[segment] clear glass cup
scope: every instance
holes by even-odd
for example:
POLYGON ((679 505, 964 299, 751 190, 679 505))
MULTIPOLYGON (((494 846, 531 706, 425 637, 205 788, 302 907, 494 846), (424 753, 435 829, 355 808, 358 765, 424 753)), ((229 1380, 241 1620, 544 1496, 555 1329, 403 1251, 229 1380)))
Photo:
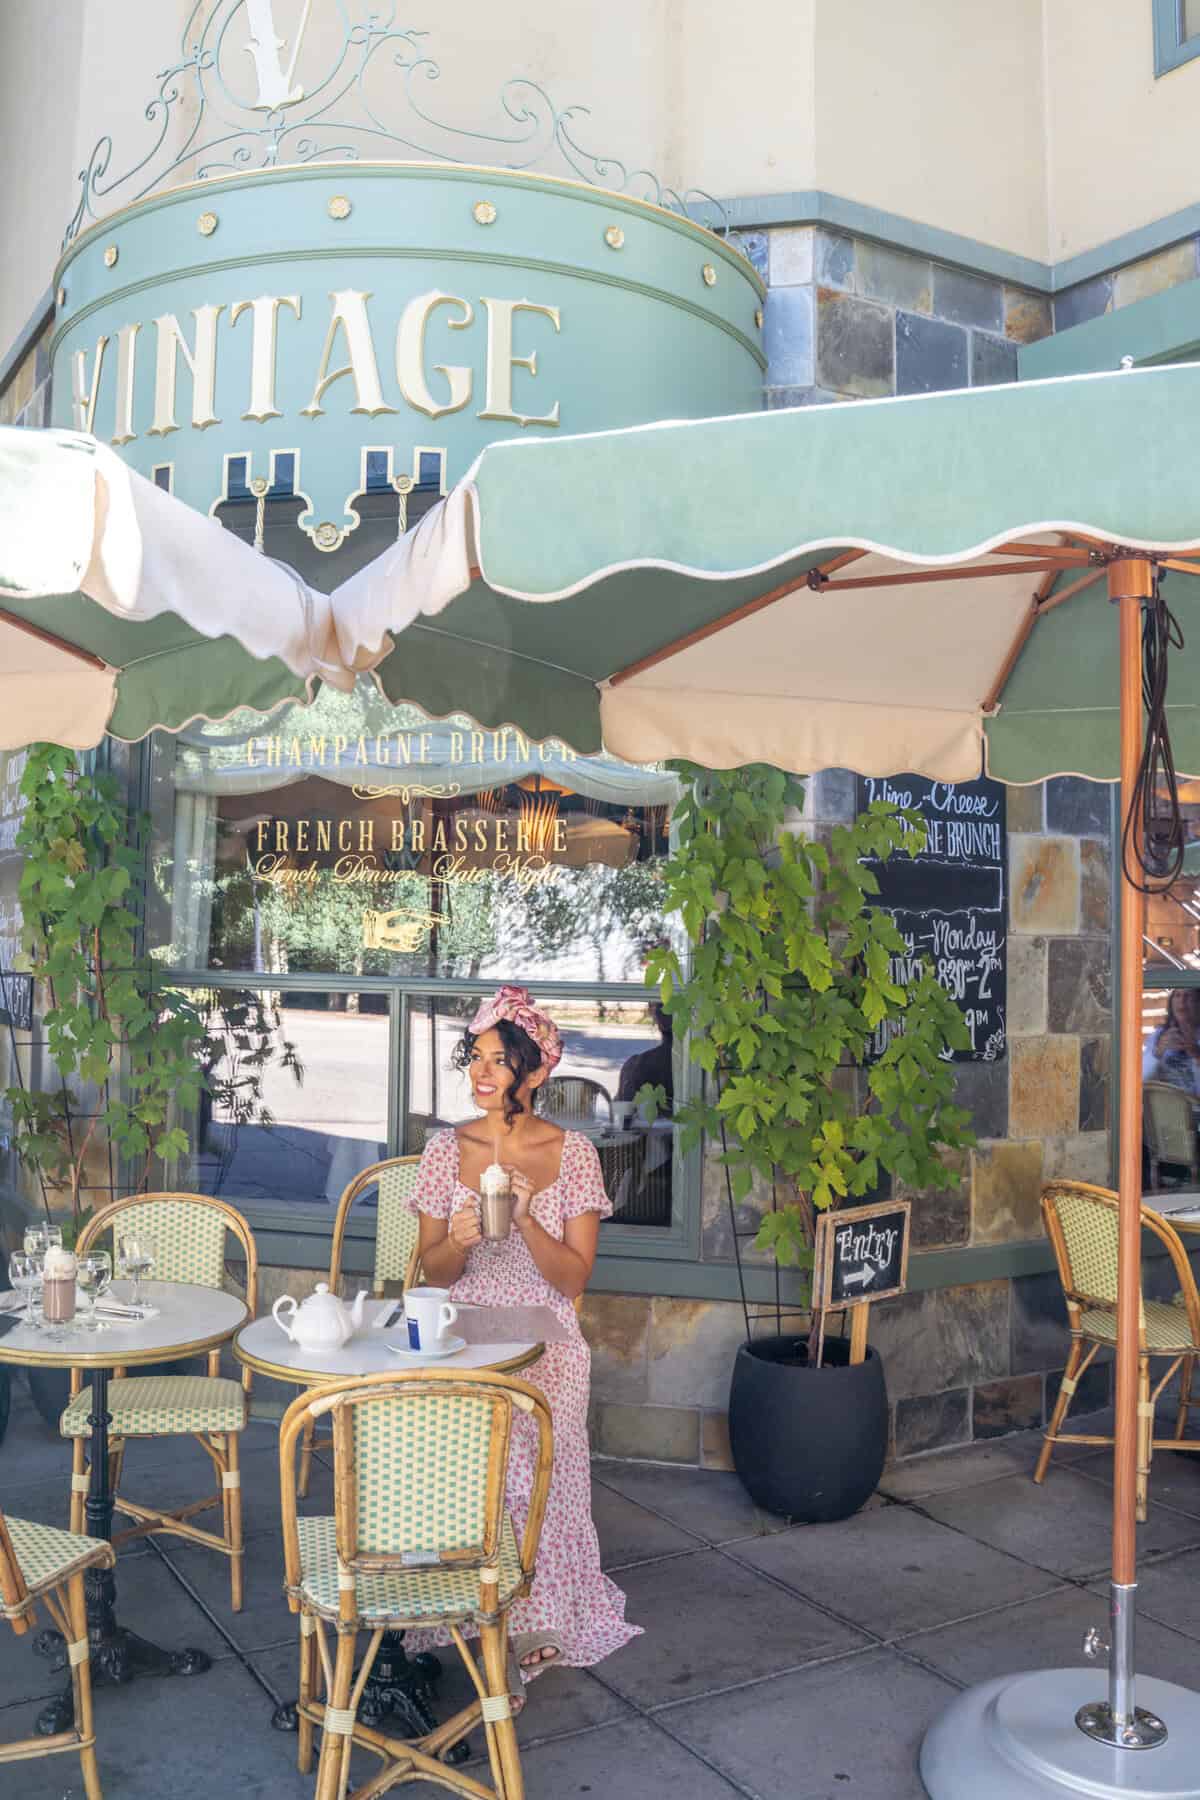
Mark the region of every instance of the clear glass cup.
POLYGON ((32 1223, 25 1228, 23 1246, 26 1252, 43 1254, 49 1246, 61 1246, 63 1241, 62 1227, 45 1220, 32 1223))
POLYGON ((143 1231, 132 1231, 119 1237, 117 1249, 122 1276, 132 1279, 133 1284, 132 1303, 136 1305, 142 1303, 140 1284, 143 1277, 150 1277, 155 1265, 155 1247, 150 1237, 143 1231))
POLYGON ((8 1272, 13 1289, 24 1296, 25 1310, 23 1324, 35 1330, 39 1324, 34 1312, 34 1294, 41 1272, 42 1260, 40 1255, 23 1250, 12 1252, 9 1257, 8 1272))
POLYGON ((97 1300, 109 1286, 113 1274, 111 1253, 106 1250, 94 1250, 78 1258, 76 1283, 88 1300, 88 1313, 80 1323, 83 1329, 94 1331, 105 1329, 103 1322, 97 1318, 95 1309, 97 1300))

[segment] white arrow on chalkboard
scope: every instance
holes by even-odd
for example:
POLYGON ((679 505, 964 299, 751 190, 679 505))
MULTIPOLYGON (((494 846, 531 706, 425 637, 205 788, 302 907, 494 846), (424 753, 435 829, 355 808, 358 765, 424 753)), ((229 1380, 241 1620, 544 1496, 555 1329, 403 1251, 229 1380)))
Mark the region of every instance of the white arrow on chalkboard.
POLYGON ((869 1264, 857 1270, 851 1271, 844 1276, 841 1284, 844 1291, 853 1285, 857 1285, 864 1289, 874 1277, 875 1271, 869 1264))

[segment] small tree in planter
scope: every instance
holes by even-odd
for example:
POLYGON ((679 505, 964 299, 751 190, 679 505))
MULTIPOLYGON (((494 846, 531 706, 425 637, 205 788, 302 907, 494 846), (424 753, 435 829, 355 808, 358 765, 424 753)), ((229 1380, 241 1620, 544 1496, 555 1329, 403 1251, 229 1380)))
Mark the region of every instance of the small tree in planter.
MULTIPOLYGON (((31 747, 21 786, 26 809, 15 845, 24 857, 19 889, 25 954, 44 997, 42 1022, 47 1050, 58 1079, 56 1086, 11 1085, 4 1094, 12 1119, 13 1147, 27 1169, 39 1179, 48 1213, 57 1213, 65 1241, 72 1244, 97 1203, 148 1187, 155 1168, 187 1154, 190 1139, 179 1120, 195 1111, 204 1091, 245 1111, 261 1098, 261 1068, 268 1052, 257 1043, 250 1070, 206 1073, 215 1058, 205 1015, 184 993, 164 987, 148 958, 137 955, 138 920, 128 903, 141 867, 147 820, 128 815, 116 782, 107 775, 81 772, 72 752, 49 744, 31 747)), ((43 1415, 55 1423, 65 1401, 65 1375, 31 1369, 31 1389, 43 1415)))
MULTIPOLYGON (((954 1181, 941 1154, 973 1143, 966 1112, 953 1106, 952 1050, 968 1045, 962 1015, 925 964, 897 980, 892 960, 910 952, 889 915, 870 903, 879 885, 863 858, 919 853, 926 841, 918 813, 890 811, 882 801, 849 825, 835 826, 828 846, 786 828, 790 811, 804 805, 804 784, 763 765, 716 773, 681 765, 688 786, 676 814, 679 848, 666 869, 667 905, 681 919, 691 950, 687 974, 672 948, 655 949, 646 970, 679 1028, 690 1030, 690 1055, 707 1076, 704 1094, 674 1109, 685 1149, 705 1136, 720 1143, 733 1218, 759 1182, 786 1197, 763 1216, 754 1244, 803 1277, 812 1268, 815 1219, 822 1211, 868 1199, 888 1176, 915 1188, 954 1181), (866 1064, 873 1038, 885 1024, 892 1035, 879 1057, 866 1064)), ((805 1338, 752 1338, 747 1315, 747 1344, 740 1350, 731 1393, 731 1441, 740 1475, 763 1505, 799 1517, 844 1517, 869 1495, 882 1469, 887 1443, 886 1389, 877 1353, 852 1369, 842 1339, 828 1344, 824 1368, 809 1360, 805 1338)))

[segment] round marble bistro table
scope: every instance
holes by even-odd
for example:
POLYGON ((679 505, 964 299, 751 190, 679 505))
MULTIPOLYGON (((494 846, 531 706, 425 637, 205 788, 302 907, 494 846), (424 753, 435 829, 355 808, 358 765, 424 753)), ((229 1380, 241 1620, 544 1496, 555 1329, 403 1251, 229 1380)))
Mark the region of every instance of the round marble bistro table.
MULTIPOLYGON (((396 1355, 390 1346, 407 1347, 407 1333, 400 1300, 367 1301, 363 1325, 349 1342, 335 1351, 304 1351, 292 1342, 270 1314, 241 1327, 231 1345, 236 1358, 257 1372, 307 1389, 335 1379, 424 1368, 517 1373, 540 1359, 544 1346, 536 1341, 470 1345, 451 1356, 396 1355), (394 1325, 383 1323, 396 1314, 394 1325)), ((438 1723, 432 1708, 433 1688, 443 1672, 438 1658, 425 1652, 410 1659, 404 1647, 402 1631, 386 1632, 359 1704, 359 1717, 374 1728, 393 1715, 406 1723, 412 1735, 425 1735, 438 1723)), ((271 1721, 278 1730, 291 1731, 298 1727, 294 1702, 278 1706, 271 1721)), ((451 1760, 465 1760, 469 1752, 465 1743, 450 1751, 451 1760)))
MULTIPOLYGON (((110 1540, 114 1507, 109 1474, 109 1380, 113 1368, 131 1368, 206 1352, 228 1340, 248 1316, 245 1302, 220 1290, 192 1284, 142 1282, 141 1295, 158 1313, 138 1321, 107 1321, 103 1330, 92 1332, 76 1321, 63 1327, 29 1326, 22 1322, 0 1337, 0 1361, 14 1365, 87 1371, 92 1395, 89 1489, 85 1505, 87 1535, 110 1540)), ((92 1684, 125 1684, 139 1674, 191 1674, 206 1671, 212 1660, 201 1649, 163 1650, 116 1623, 116 1583, 114 1570, 92 1569, 85 1573, 92 1684)), ((73 1712, 71 1684, 62 1695, 49 1703, 39 1716, 36 1728, 46 1736, 69 1728, 73 1712)), ((52 1658, 62 1651, 57 1633, 43 1632, 34 1647, 52 1658)), ((105 1298, 127 1302, 133 1289, 130 1283, 113 1282, 105 1298)))

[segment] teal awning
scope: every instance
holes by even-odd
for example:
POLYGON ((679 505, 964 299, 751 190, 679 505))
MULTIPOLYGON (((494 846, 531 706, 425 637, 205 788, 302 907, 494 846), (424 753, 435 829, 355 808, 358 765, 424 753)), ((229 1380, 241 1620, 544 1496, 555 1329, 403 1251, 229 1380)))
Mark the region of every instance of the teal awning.
MULTIPOLYGON (((359 669, 371 667, 386 694, 438 713, 460 708, 487 725, 506 723, 643 762, 680 754, 713 767, 760 759, 798 770, 845 765, 870 774, 906 769, 953 780, 977 774, 985 749, 992 774, 1020 783, 1062 771, 1111 780, 1117 776, 1116 631, 1101 564, 1120 547, 1171 559, 1200 546, 1200 485, 1194 420, 1200 413, 1200 367, 1189 365, 493 446, 416 531, 334 593, 341 655, 359 669), (1091 575, 1098 577, 1060 604, 1047 604, 1091 575), (1037 628, 1017 644, 1032 612, 1037 628)), ((1167 593, 1187 642, 1171 663, 1171 721, 1179 767, 1200 772, 1200 614, 1196 571, 1167 571, 1167 593)))

